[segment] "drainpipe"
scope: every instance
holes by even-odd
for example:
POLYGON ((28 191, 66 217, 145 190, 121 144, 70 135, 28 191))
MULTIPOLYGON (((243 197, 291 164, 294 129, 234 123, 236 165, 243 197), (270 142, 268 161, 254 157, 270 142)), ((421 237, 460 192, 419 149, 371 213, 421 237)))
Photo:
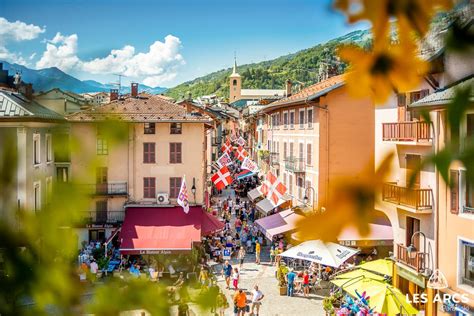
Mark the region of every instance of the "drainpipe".
MULTIPOLYGON (((308 103, 315 100, 310 97, 309 97, 305 99, 305 104, 309 106, 313 106, 320 109, 325 111, 326 113, 326 130, 327 128, 326 135, 326 181, 325 200, 326 205, 328 202, 329 180, 329 110, 327 105, 325 106, 321 106, 317 104, 312 104, 308 103)), ((318 196, 318 207, 320 210, 320 201, 318 196)), ((314 118, 314 114, 313 112, 313 116, 314 118)), ((319 188, 318 186, 318 190, 319 192, 319 188)))
MULTIPOLYGON (((439 206, 439 195, 440 193, 439 188, 440 188, 439 181, 439 173, 438 169, 435 164, 436 186, 437 193, 436 191, 435 225, 435 247, 436 251, 433 270, 438 268, 439 252, 439 215, 440 217, 439 211, 440 207, 439 206)), ((436 127, 434 131, 435 133, 434 137, 436 137, 435 146, 435 153, 438 153, 440 149, 439 139, 440 129, 440 119, 441 113, 438 111, 436 111, 436 127)))

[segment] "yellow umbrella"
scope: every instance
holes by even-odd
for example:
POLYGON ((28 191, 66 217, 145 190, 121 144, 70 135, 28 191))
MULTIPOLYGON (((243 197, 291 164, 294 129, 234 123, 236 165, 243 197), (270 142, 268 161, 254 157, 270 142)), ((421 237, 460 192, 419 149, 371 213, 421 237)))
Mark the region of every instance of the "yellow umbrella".
POLYGON ((383 259, 377 259, 379 260, 370 261, 362 264, 356 267, 366 270, 382 274, 382 275, 386 275, 391 277, 393 274, 393 263, 391 260, 383 259))
POLYGON ((330 282, 341 288, 355 298, 358 298, 358 294, 366 293, 366 297, 370 297, 369 302, 369 306, 379 313, 383 313, 389 315, 393 315, 401 313, 410 315, 417 314, 417 310, 407 302, 405 296, 397 289, 385 282, 383 277, 379 275, 361 269, 357 269, 334 277, 334 279, 330 282))

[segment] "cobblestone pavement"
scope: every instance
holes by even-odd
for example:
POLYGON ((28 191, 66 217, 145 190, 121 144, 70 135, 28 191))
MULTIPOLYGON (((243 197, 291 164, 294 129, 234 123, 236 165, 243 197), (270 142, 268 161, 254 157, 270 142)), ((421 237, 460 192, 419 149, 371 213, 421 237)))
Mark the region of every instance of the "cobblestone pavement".
MULTIPOLYGON (((318 295, 312 294, 307 299, 300 294, 292 297, 280 296, 277 279, 275 278, 276 267, 269 264, 269 247, 263 247, 261 257, 262 264, 259 265, 255 263, 255 254, 247 254, 242 268, 240 271, 240 276, 239 287, 246 291, 248 299, 252 299, 250 293, 256 283, 265 296, 260 311, 259 315, 266 316, 321 315, 325 315, 322 305, 322 301, 326 293, 323 292, 318 295)), ((219 286, 227 296, 230 306, 224 315, 233 315, 233 300, 234 290, 227 290, 224 279, 218 272, 217 281, 219 286)), ((227 190, 222 193, 223 198, 234 195, 232 190, 227 190)), ((238 267, 238 263, 235 259, 231 261, 232 267, 238 267)), ((221 265, 216 270, 221 272, 221 265)))

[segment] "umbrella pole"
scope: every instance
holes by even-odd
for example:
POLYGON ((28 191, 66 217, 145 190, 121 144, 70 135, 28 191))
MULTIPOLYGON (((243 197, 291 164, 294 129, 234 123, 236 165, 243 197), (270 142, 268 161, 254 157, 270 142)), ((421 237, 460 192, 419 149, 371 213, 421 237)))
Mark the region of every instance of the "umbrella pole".
POLYGON ((321 280, 322 277, 321 264, 318 264, 318 278, 321 280))

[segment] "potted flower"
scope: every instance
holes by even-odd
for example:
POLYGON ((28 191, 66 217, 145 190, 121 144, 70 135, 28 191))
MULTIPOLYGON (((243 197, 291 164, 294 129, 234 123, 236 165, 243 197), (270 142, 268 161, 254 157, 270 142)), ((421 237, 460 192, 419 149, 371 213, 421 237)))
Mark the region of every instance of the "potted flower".
POLYGON ((287 266, 285 265, 280 264, 277 271, 277 276, 279 289, 280 295, 286 295, 287 293, 287 284, 286 279, 285 277, 289 270, 287 266))

